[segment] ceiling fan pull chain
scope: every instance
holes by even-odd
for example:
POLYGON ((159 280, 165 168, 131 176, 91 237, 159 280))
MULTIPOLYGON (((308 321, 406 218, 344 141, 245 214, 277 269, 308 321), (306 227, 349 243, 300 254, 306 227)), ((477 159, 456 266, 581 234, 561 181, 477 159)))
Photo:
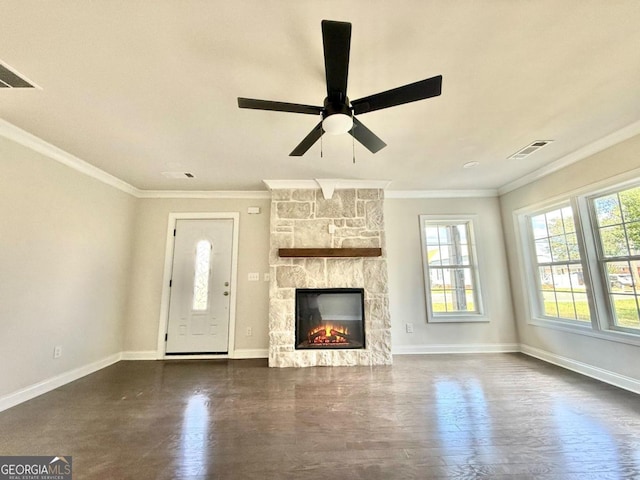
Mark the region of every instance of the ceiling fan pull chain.
MULTIPOLYGON (((321 131, 320 140, 320 157, 323 158, 323 135, 324 131, 323 130, 321 131)), ((322 113, 320 113, 320 114, 321 123, 323 119, 322 114, 322 113)), ((320 128, 322 129, 322 127, 320 128)))
POLYGON ((352 135, 352 146, 353 164, 357 163, 356 162, 355 153, 355 139, 352 135))
MULTIPOLYGON (((355 155, 355 138, 352 134, 352 146, 353 164, 357 163, 356 162, 355 155)), ((353 122, 354 115, 353 110, 351 110, 352 124, 352 131, 354 130, 356 126, 355 125, 353 122)))

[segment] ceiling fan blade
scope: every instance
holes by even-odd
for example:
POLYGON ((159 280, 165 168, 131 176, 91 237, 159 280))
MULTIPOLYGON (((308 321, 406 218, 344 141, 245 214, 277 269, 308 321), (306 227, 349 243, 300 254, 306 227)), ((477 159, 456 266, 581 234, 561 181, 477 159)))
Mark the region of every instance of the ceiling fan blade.
POLYGON ((377 110, 391 107, 424 99, 441 95, 442 80, 442 76, 439 75, 434 77, 403 86, 356 100, 351 102, 355 114, 361 114, 377 110))
POLYGON ((274 101, 253 99, 238 97, 238 104, 239 108, 277 111, 286 112, 318 115, 322 112, 322 107, 274 101))
POLYGON ((349 132, 353 137, 370 151, 374 154, 386 146, 386 144, 370 130, 360 122, 357 118, 353 117, 354 126, 349 132))
POLYGON ((290 154, 289 156, 300 156, 304 155, 313 144, 322 136, 324 132, 322 128, 322 122, 319 122, 314 128, 290 154))
POLYGON ((349 62, 351 31, 352 27, 350 23, 325 20, 322 20, 322 27, 324 54, 327 89, 327 94, 329 101, 336 102, 344 102, 346 98, 347 82, 349 62))

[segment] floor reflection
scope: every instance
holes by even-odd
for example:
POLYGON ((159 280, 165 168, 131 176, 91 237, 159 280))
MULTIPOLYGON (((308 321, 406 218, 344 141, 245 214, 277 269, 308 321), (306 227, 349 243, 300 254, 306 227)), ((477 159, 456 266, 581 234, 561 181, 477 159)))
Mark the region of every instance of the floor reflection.
POLYGON ((207 454, 209 419, 208 404, 209 400, 207 396, 199 393, 192 395, 189 399, 184 411, 181 432, 181 439, 180 457, 176 460, 179 466, 178 470, 180 474, 185 476, 206 474, 208 465, 207 454))
POLYGON ((621 460, 617 441, 603 424, 599 422, 591 414, 583 414, 577 410, 575 405, 570 404, 562 400, 555 400, 553 404, 553 419, 555 423, 558 437, 581 438, 580 444, 559 449, 568 464, 580 463, 587 464, 593 460, 594 453, 597 452, 597 465, 608 465, 607 473, 614 473, 623 478, 624 473, 620 469, 621 460))
POLYGON ((455 449, 467 447, 468 448, 481 444, 486 444, 492 436, 492 429, 484 390, 481 384, 475 379, 459 381, 448 378, 437 380, 435 384, 437 417, 439 435, 444 447, 455 449))

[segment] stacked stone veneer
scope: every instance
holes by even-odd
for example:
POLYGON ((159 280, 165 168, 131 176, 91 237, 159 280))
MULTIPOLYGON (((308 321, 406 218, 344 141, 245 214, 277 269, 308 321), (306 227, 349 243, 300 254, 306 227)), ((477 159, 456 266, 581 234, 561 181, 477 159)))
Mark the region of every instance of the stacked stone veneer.
POLYGON ((354 189, 336 190, 331 199, 324 199, 321 189, 272 189, 270 249, 269 365, 273 367, 288 367, 358 365, 383 365, 392 363, 386 256, 383 213, 383 189, 354 189), (365 288, 365 324, 366 348, 350 350, 295 350, 295 288, 365 288), (382 247, 382 257, 350 258, 279 258, 278 248, 338 248, 343 247, 382 247))

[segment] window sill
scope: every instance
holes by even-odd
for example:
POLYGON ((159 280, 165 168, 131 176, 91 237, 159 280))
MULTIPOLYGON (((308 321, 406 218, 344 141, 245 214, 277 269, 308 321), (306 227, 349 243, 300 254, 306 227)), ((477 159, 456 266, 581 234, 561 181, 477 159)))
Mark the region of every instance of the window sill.
POLYGON ((432 316, 428 318, 428 323, 489 323, 490 320, 486 317, 481 315, 454 315, 450 316, 440 316, 436 317, 432 316))
POLYGON ((640 335, 633 334, 614 330, 593 330, 591 325, 583 325, 541 318, 531 318, 528 322, 530 325, 552 329, 571 333, 578 334, 609 341, 628 344, 636 346, 640 346, 640 335))

